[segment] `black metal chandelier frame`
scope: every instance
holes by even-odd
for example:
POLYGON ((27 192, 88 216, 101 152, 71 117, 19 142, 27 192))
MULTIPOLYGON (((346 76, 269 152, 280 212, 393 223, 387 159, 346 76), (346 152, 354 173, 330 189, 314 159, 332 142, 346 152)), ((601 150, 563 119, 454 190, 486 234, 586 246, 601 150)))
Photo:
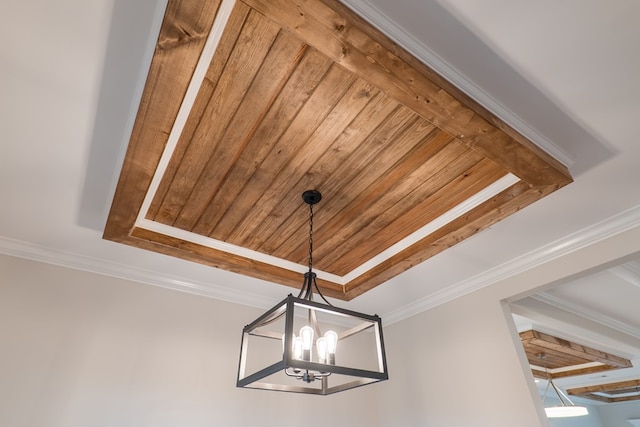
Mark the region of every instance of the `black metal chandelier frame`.
POLYGON ((376 382, 387 380, 388 376, 382 329, 381 318, 376 315, 369 315, 333 306, 321 293, 316 281, 316 275, 313 271, 313 205, 319 202, 322 196, 319 192, 312 190, 303 192, 303 199, 309 206, 309 270, 304 275, 304 281, 297 298, 290 294, 283 300, 243 329, 237 387, 326 395, 376 382), (362 332, 373 332, 375 338, 377 369, 373 370, 357 368, 336 363, 321 363, 310 360, 303 360, 294 356, 293 343, 296 309, 306 311, 308 324, 320 335, 320 328, 317 317, 318 312, 349 319, 355 324, 337 333, 339 342, 362 332), (257 337, 282 341, 282 359, 254 372, 248 373, 247 361, 250 337, 257 337), (275 332, 267 327, 282 319, 284 315, 284 330, 275 332), (298 380, 295 385, 284 381, 280 382, 272 380, 280 373, 284 379, 293 377, 298 380), (333 386, 331 378, 332 374, 350 377, 346 380, 333 386), (314 289, 325 303, 313 301, 314 289))

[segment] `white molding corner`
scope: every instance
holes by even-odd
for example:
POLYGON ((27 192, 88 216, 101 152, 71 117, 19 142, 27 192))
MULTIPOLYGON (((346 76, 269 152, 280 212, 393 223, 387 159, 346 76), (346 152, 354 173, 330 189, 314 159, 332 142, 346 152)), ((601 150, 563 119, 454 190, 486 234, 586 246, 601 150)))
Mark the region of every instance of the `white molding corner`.
POLYGON ((508 109, 485 91, 481 89, 464 75, 449 64, 438 55, 375 7, 364 0, 341 0, 344 5, 351 9, 423 63, 434 70, 444 78, 514 129, 532 141, 540 148, 568 168, 576 161, 567 153, 508 109))
POLYGON ((218 285, 208 282, 200 282, 136 267, 58 249, 47 248, 18 240, 0 237, 0 254, 88 272, 135 282, 212 298, 228 302, 264 309, 271 307, 274 302, 273 298, 268 298, 255 293, 245 292, 225 286, 218 285))
MULTIPOLYGON (((640 226, 640 205, 586 228, 480 274, 441 290, 391 312, 384 314, 385 324, 389 325, 463 296, 530 269, 636 227, 640 226)), ((190 280, 143 269, 58 249, 48 248, 0 236, 0 254, 12 256, 137 282, 190 293, 257 308, 269 308, 272 304, 274 299, 247 292, 243 292, 223 286, 190 280)))
POLYGON ((570 313, 578 317, 590 320, 610 328, 634 337, 640 339, 640 330, 629 325, 598 312, 573 303, 544 292, 538 294, 531 297, 536 300, 556 308, 570 313))
POLYGON ((511 260, 487 271, 441 290, 394 311, 384 314, 385 324, 391 324, 402 320, 488 286, 492 284, 516 275, 606 239, 640 226, 640 205, 638 205, 593 225, 585 228, 533 251, 511 260))
POLYGON ((635 286, 640 288, 640 271, 639 264, 636 260, 622 265, 611 268, 609 271, 625 281, 635 286))

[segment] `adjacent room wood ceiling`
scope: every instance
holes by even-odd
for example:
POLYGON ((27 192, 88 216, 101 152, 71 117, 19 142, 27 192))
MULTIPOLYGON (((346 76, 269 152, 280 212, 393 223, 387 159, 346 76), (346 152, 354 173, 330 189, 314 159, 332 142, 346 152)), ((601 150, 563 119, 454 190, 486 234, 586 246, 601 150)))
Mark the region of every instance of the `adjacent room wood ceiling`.
POLYGON ((308 259, 308 209, 300 197, 309 188, 322 192, 324 198, 314 209, 314 264, 324 294, 347 300, 357 296, 571 182, 567 169, 334 0, 241 0, 235 1, 170 0, 164 19, 105 232, 105 238, 298 288, 308 259))
POLYGON ((534 330, 527 330, 519 334, 526 354, 534 376, 543 379, 553 379, 578 375, 588 374, 624 368, 633 367, 630 360, 599 350, 534 330))
POLYGON ((598 401, 609 403, 623 402, 627 401, 640 400, 640 379, 631 380, 592 386, 569 389, 566 391, 570 395, 582 397, 598 401))

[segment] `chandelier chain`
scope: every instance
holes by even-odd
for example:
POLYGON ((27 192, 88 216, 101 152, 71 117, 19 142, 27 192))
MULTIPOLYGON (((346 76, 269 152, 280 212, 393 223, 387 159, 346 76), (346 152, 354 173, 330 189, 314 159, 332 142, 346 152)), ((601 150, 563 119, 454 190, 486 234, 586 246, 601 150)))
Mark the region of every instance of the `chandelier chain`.
POLYGON ((313 252, 313 204, 309 204, 310 208, 309 223, 309 273, 313 272, 312 271, 313 257, 312 250, 313 252))

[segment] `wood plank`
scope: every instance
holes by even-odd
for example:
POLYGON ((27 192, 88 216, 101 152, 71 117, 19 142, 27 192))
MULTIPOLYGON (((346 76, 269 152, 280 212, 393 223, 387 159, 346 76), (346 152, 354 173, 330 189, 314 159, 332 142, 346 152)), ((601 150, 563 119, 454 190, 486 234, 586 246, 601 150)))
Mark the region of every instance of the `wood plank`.
MULTIPOLYGON (((271 165, 267 168, 261 167, 255 172, 258 177, 261 171, 270 170, 267 175, 269 182, 262 189, 261 196, 266 191, 282 193, 308 171, 319 157, 327 150, 344 131, 347 126, 354 120, 378 92, 369 84, 362 80, 356 80, 340 99, 321 123, 298 150, 291 151, 291 155, 285 165, 278 169, 271 169, 271 165)), ((242 204, 242 197, 237 197, 229 210, 222 219, 219 226, 225 233, 220 235, 226 240, 233 242, 233 232, 238 226, 242 217, 241 213, 251 210, 252 205, 242 204)), ((249 183, 251 188, 255 188, 256 181, 249 183)), ((281 218, 285 221, 292 215, 287 215, 281 218)), ((278 155, 281 156, 284 150, 280 149, 278 155)), ((255 244, 260 245, 259 239, 255 244)), ((268 158, 263 165, 269 162, 268 158)), ((259 197, 263 200, 269 199, 259 197)), ((252 201, 247 199, 247 203, 252 201)))
MULTIPOLYGON (((410 140, 412 149, 398 153, 397 165, 385 170, 382 164, 378 164, 376 159, 371 166, 386 172, 370 182, 366 179, 357 197, 334 217, 329 225, 331 228, 323 227, 317 232, 330 238, 322 240, 318 246, 318 251, 322 259, 321 268, 337 268, 334 263, 343 256, 352 257, 348 253, 360 245, 375 246, 374 250, 383 249, 370 239, 382 230, 382 226, 376 223, 380 214, 396 206, 403 210, 411 203, 416 204, 420 202, 414 198, 404 199, 429 178, 433 178, 445 169, 447 164, 453 161, 469 151, 463 144, 451 145, 451 137, 439 131, 433 131, 430 138, 421 138, 424 134, 419 133, 417 144, 410 140), (333 255, 331 247, 339 244, 346 245, 347 252, 333 255)), ((395 145, 386 151, 395 151, 395 145)), ((435 179, 431 184, 438 186, 435 179)), ((397 236, 398 240, 405 236, 397 236)), ((359 183, 359 178, 353 180, 359 183)))
POLYGON ((519 182, 443 227, 410 247, 399 253, 353 280, 345 286, 345 299, 350 300, 380 284, 400 273, 414 266, 452 246, 540 198, 544 194, 551 191, 550 187, 534 188, 523 182, 519 182))
POLYGON ((610 395, 615 396, 619 395, 632 393, 638 395, 640 395, 640 386, 636 386, 634 385, 627 387, 617 388, 613 390, 609 390, 607 393, 610 395))
MULTIPOLYGON (((488 110, 444 78, 423 62, 419 60, 377 29, 373 27, 362 18, 338 0, 320 0, 327 6, 352 24, 352 26, 342 28, 341 31, 348 32, 352 28, 356 29, 355 37, 359 37, 361 32, 380 45, 393 55, 399 58, 453 97, 472 110, 477 114, 521 144, 528 147, 548 163, 561 170, 566 170, 565 166, 542 150, 521 134, 490 112, 488 110)), ((428 98, 423 101, 428 103, 428 98)))
POLYGON ((576 388, 567 389, 567 393, 571 395, 580 395, 588 393, 601 392, 605 393, 625 388, 640 388, 640 378, 635 380, 630 380, 596 385, 576 388))
POLYGON ((414 193, 418 193, 410 205, 404 206, 404 200, 391 207, 375 219, 367 228, 379 231, 372 234, 367 230, 363 230, 360 237, 356 235, 352 237, 353 241, 361 243, 352 248, 349 254, 333 260, 333 268, 345 275, 359 266, 362 259, 370 259, 381 252, 380 248, 386 248, 392 246, 402 236, 408 236, 457 205, 461 199, 468 199, 498 179, 505 175, 505 171, 489 160, 485 159, 479 161, 472 156, 464 156, 449 164, 448 171, 464 169, 464 173, 458 175, 458 177, 444 184, 439 184, 437 175, 421 185, 417 185, 414 193))
MULTIPOLYGON (((245 187, 250 191, 238 195, 239 199, 235 201, 234 209, 239 209, 241 218, 252 210, 265 209, 267 216, 274 207, 274 203, 264 196, 278 192, 289 184, 289 178, 286 174, 286 167, 291 158, 302 150, 307 142, 330 113, 333 108, 351 88, 356 80, 353 75, 336 66, 331 66, 319 84, 273 147, 265 159, 255 171, 245 187)), ((197 230, 202 233, 207 232, 211 237, 221 239, 226 237, 224 230, 214 228, 213 230, 197 230)))
POLYGON ((592 363, 593 361, 589 359, 566 353, 561 349, 554 349, 539 346, 530 342, 522 342, 526 353, 531 364, 541 366, 545 366, 550 369, 560 368, 588 363, 592 363), (539 354, 544 354, 544 361, 539 358, 539 354))
MULTIPOLYGON (((389 54, 390 58, 398 57, 423 76, 442 89, 442 92, 449 94, 494 127, 507 135, 519 144, 541 159, 541 171, 545 170, 545 163, 550 165, 554 169, 560 171, 562 175, 571 179, 567 168, 557 160, 541 149, 525 137, 455 86, 445 79, 431 68, 401 47, 345 6, 338 0, 322 0, 322 2, 352 23, 356 30, 356 38, 361 32, 373 40, 373 46, 370 41, 365 42, 376 50, 379 43, 389 54)), ((491 138, 487 135, 483 144, 490 145, 491 138)), ((430 100, 426 98, 423 101, 429 109, 430 100)), ((348 26, 344 31, 350 31, 348 26)))
POLYGON ((631 362, 626 359, 574 343, 534 330, 520 332, 521 340, 530 364, 539 366, 540 369, 532 367, 532 371, 535 376, 542 378, 559 378, 597 373, 630 366, 631 362), (571 368, 562 371, 554 372, 546 372, 541 368, 546 368, 550 370, 561 368, 571 368), (603 364, 598 366, 580 366, 592 362, 597 362, 603 364), (544 354, 544 359, 539 358, 539 354, 544 354))
MULTIPOLYGON (((300 64, 293 73, 253 135, 249 141, 247 147, 237 161, 237 167, 244 171, 246 175, 250 178, 289 126, 290 123, 315 90, 332 63, 326 57, 315 50, 309 49, 306 53, 300 64)), ((215 204, 211 202, 199 220, 199 224, 193 228, 195 232, 203 228, 208 233, 215 216, 215 204)), ((227 179, 233 180, 242 179, 233 176, 237 171, 231 170, 227 179)), ((249 214, 256 212, 252 210, 249 214)))
POLYGON ((307 216, 308 209, 303 208, 300 195, 306 190, 319 187, 319 183, 327 182, 331 175, 335 173, 335 165, 344 164, 352 154, 372 132, 372 125, 376 126, 388 118, 393 111, 399 107, 396 101, 378 92, 356 118, 321 156, 316 159, 307 172, 295 183, 288 182, 288 187, 275 189, 271 188, 267 189, 258 203, 268 200, 275 207, 270 213, 263 210, 251 210, 244 218, 241 224, 236 227, 234 240, 242 244, 261 249, 264 242, 270 241, 274 235, 286 235, 285 231, 277 230, 284 224, 278 219, 284 216, 284 206, 293 201, 298 202, 299 211, 305 210, 299 220, 307 216))
MULTIPOLYGON (((350 299, 570 182, 565 168, 487 112, 358 18, 334 0, 300 0, 295 8, 289 0, 249 0, 237 3, 168 170, 153 201, 148 217, 302 262, 306 260, 308 219, 299 194, 309 188, 319 189, 330 203, 317 212, 316 232, 331 237, 317 241, 317 266, 337 267, 343 273, 359 263, 355 258, 373 253, 363 242, 381 246, 421 225, 420 221, 436 214, 424 204, 428 194, 441 208, 455 204, 452 194, 430 192, 427 187, 471 190, 460 186, 465 176, 453 174, 422 189, 418 172, 413 176, 408 172, 420 163, 405 154, 420 149, 409 130, 415 127, 431 132, 434 124, 486 159, 476 164, 497 162, 524 180, 347 285, 347 293, 330 283, 318 282, 339 298, 350 299), (291 89, 299 66, 314 54, 325 69, 313 70, 325 84, 332 72, 350 80, 335 78, 335 85, 313 85, 287 106, 286 91, 291 89), (300 37, 295 48, 281 46, 279 40, 300 37), (361 222, 339 224, 346 210, 361 222), (329 250, 342 239, 352 246, 336 251, 329 250), (384 193, 382 202, 364 203, 369 196, 384 193), (274 66, 279 62, 287 63, 281 71, 274 66), (325 75, 332 59, 337 61, 325 75), (402 157, 406 164, 395 165, 402 157)), ((204 247, 133 228, 136 217, 219 3, 204 4, 191 0, 170 0, 160 38, 105 233, 106 238, 271 280, 293 283, 293 275, 204 247)), ((477 168, 473 173, 498 174, 496 169, 477 168)))
POLYGON ((619 397, 610 398, 609 401, 612 403, 624 402, 636 400, 640 400, 640 395, 633 395, 635 396, 619 397))
MULTIPOLYGON (((328 257, 334 254, 333 250, 340 251, 338 247, 347 244, 353 236, 353 230, 350 226, 362 220, 368 209, 372 208, 375 200, 380 200, 384 194, 384 190, 391 190, 394 194, 398 192, 398 188, 384 185, 389 175, 392 175, 399 161, 406 158, 424 138, 428 134, 434 130, 433 126, 417 116, 409 119, 406 126, 400 127, 393 137, 393 144, 385 144, 377 155, 368 162, 364 164, 357 175, 350 174, 339 164, 335 164, 337 171, 324 184, 343 196, 344 203, 337 212, 333 206, 335 214, 329 219, 326 209, 321 204, 318 208, 317 223, 315 234, 321 238, 316 239, 315 254, 320 269, 338 274, 328 257), (368 200, 360 200, 360 205, 354 209, 353 203, 362 196, 368 200), (343 176, 349 176, 344 180, 337 180, 343 176), (335 238, 340 243, 336 245, 335 238)), ((308 248, 300 241, 295 244, 282 248, 284 257, 301 263, 307 256, 308 248), (284 249, 291 250, 285 256, 284 249)), ((412 168, 416 165, 408 162, 401 169, 405 171, 412 168)), ((364 152, 368 145, 364 145, 357 151, 364 152)), ((437 147, 431 146, 430 152, 437 151, 437 147)), ((358 152, 353 154, 358 157, 358 152)))
POLYGON ((556 372, 551 375, 553 379, 559 378, 572 377, 580 375, 584 375, 593 374, 610 371, 612 370, 619 369, 614 367, 606 365, 597 366, 584 368, 579 368, 573 369, 569 371, 556 372))
POLYGON ((590 386, 570 389, 566 390, 569 395, 583 397, 594 400, 610 403, 622 402, 640 400, 640 380, 628 380, 626 381, 590 386), (616 396, 616 394, 621 394, 624 393, 635 393, 627 396, 616 396))
MULTIPOLYGON (((322 261, 321 268, 331 268, 336 270, 336 274, 344 275, 359 265, 358 259, 361 252, 378 253, 386 247, 379 246, 380 239, 384 239, 383 230, 394 221, 393 215, 410 210, 444 186, 455 176, 466 170, 481 159, 462 144, 442 144, 446 141, 451 142, 451 137, 445 134, 439 139, 433 139, 437 144, 427 144, 421 152, 419 150, 413 160, 422 160, 417 162, 402 162, 403 166, 413 165, 415 169, 406 171, 406 176, 394 176, 395 168, 389 171, 389 175, 377 179, 360 198, 340 213, 341 220, 348 222, 348 226, 326 233, 330 238, 321 242, 318 249, 322 261), (336 246, 341 242, 339 250, 331 250, 331 246, 336 246), (390 177, 395 178, 392 183, 390 177)), ((407 236, 408 234, 396 234, 396 241, 407 236)), ((409 152, 405 156, 410 156, 415 153, 409 152)), ((422 210, 422 214, 429 211, 422 210)))
POLYGON ((304 0, 297 2, 294 8, 289 0, 242 0, 247 4, 301 35, 309 44, 320 50, 347 69, 359 75, 416 111, 432 123, 455 136, 482 154, 503 165, 508 170, 534 186, 552 185, 561 186, 572 181, 568 171, 556 162, 547 162, 548 156, 531 144, 523 144, 497 128, 473 110, 465 106, 451 94, 401 58, 361 30, 359 24, 348 19, 321 2, 304 0))
POLYGON ((269 146, 253 137, 273 106, 294 71, 300 64, 307 50, 307 46, 289 32, 280 32, 246 93, 244 98, 220 139, 225 149, 238 153, 234 162, 220 183, 220 158, 211 157, 193 188, 175 224, 179 228, 192 231, 196 224, 203 226, 207 220, 202 218, 203 212, 212 210, 208 206, 211 202, 219 211, 230 204, 242 187, 230 188, 230 183, 242 182, 251 176, 251 168, 245 170, 246 163, 239 162, 248 150, 252 164, 261 158, 255 152, 265 151, 269 146))
POLYGON ((219 6, 219 0, 205 3, 179 0, 169 3, 166 11, 134 126, 123 166, 103 236, 107 239, 119 241, 128 235, 137 216, 161 154, 205 42, 209 30, 219 6))
POLYGON ((590 399, 607 403, 612 403, 610 399, 610 398, 605 397, 593 394, 586 394, 582 396, 590 399))
MULTIPOLYGON (((587 358, 566 353, 561 350, 557 350, 536 346, 525 346, 525 347, 530 363, 534 365, 545 367, 551 370, 562 368, 574 367, 574 369, 578 369, 582 365, 594 362, 587 358), (541 360, 536 356, 543 353, 545 356, 544 360, 541 360)), ((604 365, 609 369, 611 365, 604 365)))
POLYGON ((578 357, 557 351, 538 347, 531 349, 537 354, 544 353, 545 357, 544 361, 538 360, 535 355, 530 357, 531 363, 551 369, 555 369, 581 365, 588 363, 593 363, 593 361, 582 357, 578 357))
MULTIPOLYGON (((175 255, 175 248, 181 249, 182 258, 214 267, 219 268, 260 279, 273 281, 277 277, 277 283, 297 289, 301 287, 303 280, 302 274, 224 252, 193 243, 188 242, 141 228, 134 228, 131 233, 125 240, 129 244, 141 248, 169 255, 175 255)), ((344 299, 342 285, 324 280, 319 280, 318 284, 325 296, 344 299)))
POLYGON ((544 348, 559 350, 568 354, 595 362, 600 362, 610 366, 621 368, 630 367, 632 366, 631 362, 627 359, 620 357, 601 351, 566 340, 561 339, 538 331, 533 331, 534 337, 530 342, 544 348))
POLYGON ((236 113, 246 92, 250 86, 264 59, 268 53, 279 31, 279 27, 258 13, 250 12, 236 45, 218 82, 204 115, 208 120, 201 120, 201 117, 188 117, 198 122, 197 129, 187 148, 157 215, 155 220, 169 225, 173 225, 190 195, 192 189, 210 160, 216 159, 217 185, 223 180, 228 168, 232 163, 241 147, 229 147, 220 141, 230 122, 236 113))
POLYGON ((532 362, 530 357, 529 360, 532 365, 532 371, 537 371, 541 372, 540 377, 545 378, 549 376, 553 378, 559 378, 594 373, 612 370, 617 368, 609 365, 601 364, 594 366, 584 366, 587 364, 594 363, 585 359, 577 358, 566 354, 564 355, 557 356, 547 363, 547 358, 545 358, 545 362, 543 365, 539 360, 532 362), (545 365, 549 370, 548 374, 544 369, 545 365), (561 367, 564 370, 558 371, 561 367))
POLYGON ((606 365, 598 365, 600 366, 584 367, 581 368, 577 367, 569 370, 550 373, 536 368, 532 368, 532 372, 535 377, 543 379, 547 379, 550 377, 553 379, 569 377, 572 377, 580 375, 594 374, 598 373, 605 372, 617 369, 617 368, 606 365))
MULTIPOLYGON (((381 153, 388 148, 387 141, 392 140, 414 124, 417 119, 414 113, 404 107, 400 106, 379 125, 357 148, 349 157, 340 163, 335 163, 328 166, 333 172, 326 181, 322 182, 319 188, 314 187, 323 193, 326 200, 331 200, 331 204, 325 203, 322 207, 322 215, 318 215, 314 222, 318 228, 323 227, 326 222, 332 222, 332 218, 341 212, 349 202, 349 197, 353 197, 357 191, 353 186, 357 177, 362 169, 381 158, 381 153), (350 186, 350 191, 343 191, 346 186, 350 186), (336 197, 339 193, 343 197, 336 197)), ((305 252, 304 245, 308 247, 304 240, 292 237, 297 229, 308 229, 308 218, 301 216, 290 220, 261 247, 279 257, 288 257, 297 250, 299 255, 305 252)), ((375 180, 379 172, 366 176, 371 180, 375 180)))
MULTIPOLYGON (((216 50, 190 112, 190 117, 200 117, 204 114, 226 64, 236 43, 250 10, 251 9, 242 3, 237 3, 229 16, 227 25, 216 50)), ((190 141, 194 136, 199 124, 197 120, 187 120, 183 129, 179 142, 176 147, 147 213, 147 218, 154 220, 158 217, 158 211, 181 163, 190 141)))

